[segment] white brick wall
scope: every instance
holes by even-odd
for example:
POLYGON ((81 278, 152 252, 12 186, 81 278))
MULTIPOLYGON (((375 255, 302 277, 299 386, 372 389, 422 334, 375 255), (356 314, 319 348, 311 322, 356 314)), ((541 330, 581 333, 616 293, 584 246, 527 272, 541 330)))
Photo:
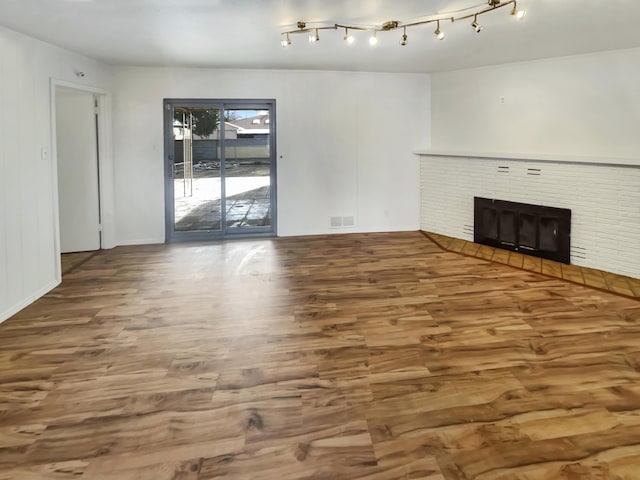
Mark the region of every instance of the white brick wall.
POLYGON ((426 231, 473 241, 473 196, 572 209, 571 263, 624 275, 640 278, 640 167, 604 165, 456 157, 439 157, 421 156, 421 228, 426 231), (540 169, 532 172, 527 169, 540 169))

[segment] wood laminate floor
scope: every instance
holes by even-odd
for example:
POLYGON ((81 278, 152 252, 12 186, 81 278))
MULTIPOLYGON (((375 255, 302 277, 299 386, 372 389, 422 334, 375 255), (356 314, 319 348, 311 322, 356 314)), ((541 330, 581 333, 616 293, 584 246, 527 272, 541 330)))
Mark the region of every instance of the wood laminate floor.
POLYGON ((97 254, 65 276, 62 285, 0 326, 0 479, 198 480, 225 479, 277 480, 322 479, 628 480, 640 478, 640 302, 531 272, 442 250, 418 232, 269 239, 218 243, 121 247, 97 254))

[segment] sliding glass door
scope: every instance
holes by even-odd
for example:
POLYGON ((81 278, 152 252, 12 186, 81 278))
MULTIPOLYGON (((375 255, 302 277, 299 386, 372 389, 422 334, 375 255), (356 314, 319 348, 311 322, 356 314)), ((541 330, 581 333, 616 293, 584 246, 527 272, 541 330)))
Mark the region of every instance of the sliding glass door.
POLYGON ((166 241, 201 240, 234 236, 275 235, 275 116, 275 103, 271 100, 186 100, 172 99, 164 101, 165 115, 165 171, 166 241))

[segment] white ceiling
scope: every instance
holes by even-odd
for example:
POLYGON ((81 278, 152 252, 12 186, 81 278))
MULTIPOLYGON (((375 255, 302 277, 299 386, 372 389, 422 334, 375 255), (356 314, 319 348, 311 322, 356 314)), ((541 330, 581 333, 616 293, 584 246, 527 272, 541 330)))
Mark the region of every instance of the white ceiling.
POLYGON ((216 67, 221 68, 317 69, 393 72, 436 72, 477 66, 640 46, 640 0, 519 0, 518 5, 529 11, 524 21, 518 21, 509 15, 510 8, 506 7, 479 17, 485 29, 477 35, 466 21, 453 23, 443 22, 441 28, 448 34, 444 41, 435 41, 432 24, 408 29, 408 46, 399 46, 401 31, 380 32, 378 46, 370 47, 365 33, 356 34, 357 42, 347 46, 342 39, 344 31, 320 31, 321 41, 313 45, 307 41, 307 35, 292 36, 293 46, 283 49, 279 44, 281 31, 294 28, 298 19, 316 27, 316 22, 379 25, 388 20, 410 21, 485 3, 484 0, 38 0, 0 0, 0 25, 112 64, 127 65, 216 67))

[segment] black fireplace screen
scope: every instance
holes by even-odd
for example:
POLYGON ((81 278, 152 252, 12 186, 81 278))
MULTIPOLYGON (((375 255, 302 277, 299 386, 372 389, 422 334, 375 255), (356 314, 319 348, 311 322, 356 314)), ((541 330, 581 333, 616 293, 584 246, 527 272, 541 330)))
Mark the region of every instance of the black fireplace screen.
POLYGON ((499 200, 478 197, 474 197, 474 242, 566 263, 570 263, 570 246, 571 210, 499 200))

